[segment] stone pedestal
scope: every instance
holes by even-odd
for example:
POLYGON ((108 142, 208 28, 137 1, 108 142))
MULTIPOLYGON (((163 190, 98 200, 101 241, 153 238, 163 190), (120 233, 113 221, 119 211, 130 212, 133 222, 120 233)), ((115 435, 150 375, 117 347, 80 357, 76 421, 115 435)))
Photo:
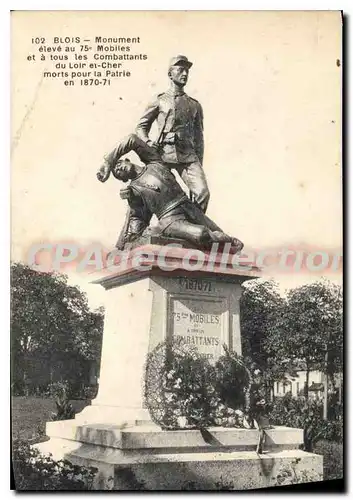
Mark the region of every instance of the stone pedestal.
POLYGON ((213 362, 223 353, 223 343, 241 354, 239 306, 242 281, 260 276, 258 269, 233 265, 221 254, 212 259, 206 254, 204 262, 193 269, 185 270, 185 255, 192 250, 180 248, 164 250, 163 270, 157 258, 162 247, 147 245, 136 250, 146 258, 137 269, 133 251, 124 269, 106 269, 105 276, 95 281, 106 289, 106 305, 99 390, 96 399, 72 420, 47 423, 47 434, 51 439, 36 446, 43 452, 51 452, 56 459, 65 458, 77 464, 98 467, 99 471, 95 485, 97 489, 150 489, 155 490, 180 489, 243 489, 264 487, 277 484, 277 476, 286 468, 297 474, 305 473, 308 481, 322 479, 322 457, 304 452, 297 449, 304 439, 300 429, 278 428, 267 431, 265 447, 266 453, 259 455, 255 453, 258 437, 257 430, 213 428, 202 431, 163 431, 151 421, 143 400, 145 363, 147 354, 167 338, 178 337, 180 341, 195 346, 213 362))
POLYGON ((221 254, 216 256, 213 264, 206 253, 205 263, 198 269, 193 271, 183 269, 183 260, 189 251, 195 257, 189 259, 190 265, 195 266, 195 260, 202 252, 178 247, 166 249, 157 245, 150 244, 132 251, 125 268, 118 271, 108 268, 104 277, 95 281, 106 289, 105 317, 99 390, 96 399, 75 418, 82 423, 132 423, 136 421, 149 421, 149 415, 143 404, 143 392, 145 361, 147 354, 160 342, 173 337, 195 346, 213 362, 223 353, 223 343, 241 354, 241 343, 239 309, 242 282, 260 275, 258 270, 231 266, 221 254), (138 270, 134 258, 138 252, 147 258, 138 270), (161 250, 165 253, 162 264, 157 260, 161 250))
POLYGON ((149 348, 150 323, 153 304, 153 295, 149 288, 149 278, 140 281, 132 282, 122 287, 115 287, 107 290, 101 366, 99 381, 99 390, 97 396, 92 402, 91 406, 85 408, 76 418, 82 423, 93 422, 103 423, 107 422, 118 423, 139 420, 149 420, 148 412, 143 408, 143 380, 146 355, 149 348))

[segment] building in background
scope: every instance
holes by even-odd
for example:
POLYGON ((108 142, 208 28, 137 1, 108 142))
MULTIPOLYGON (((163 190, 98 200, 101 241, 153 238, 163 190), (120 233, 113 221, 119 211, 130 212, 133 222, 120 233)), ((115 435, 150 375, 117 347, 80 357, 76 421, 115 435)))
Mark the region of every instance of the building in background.
MULTIPOLYGON (((286 393, 291 393, 293 397, 303 396, 306 382, 306 371, 300 369, 295 376, 287 375, 283 380, 274 382, 273 393, 274 397, 283 397, 286 393)), ((324 373, 317 370, 309 373, 309 398, 314 399, 322 399, 324 394, 324 373)), ((341 400, 342 388, 342 374, 335 374, 335 388, 338 390, 339 400, 341 400)), ((329 393, 334 391, 329 387, 329 393)))

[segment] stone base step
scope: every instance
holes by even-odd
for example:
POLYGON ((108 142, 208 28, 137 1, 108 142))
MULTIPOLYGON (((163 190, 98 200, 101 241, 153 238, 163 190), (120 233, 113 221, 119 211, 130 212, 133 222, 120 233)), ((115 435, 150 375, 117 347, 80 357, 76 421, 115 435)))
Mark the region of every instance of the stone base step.
POLYGON ((260 455, 255 452, 237 451, 218 451, 178 453, 169 452, 157 453, 139 450, 124 450, 103 446, 82 443, 59 438, 51 438, 50 440, 35 446, 43 453, 52 452, 54 459, 66 458, 75 464, 87 467, 97 467, 98 471, 95 480, 94 488, 98 490, 150 490, 154 491, 179 490, 240 490, 260 488, 289 484, 322 480, 322 457, 299 450, 283 450, 275 452, 267 452, 260 455))
MULTIPOLYGON (((248 429, 213 427, 202 430, 187 430, 165 431, 153 424, 129 426, 125 424, 120 425, 106 424, 89 424, 83 425, 74 420, 47 422, 46 432, 49 437, 70 440, 126 450, 147 449, 172 449, 207 448, 212 449, 221 448, 256 449, 259 438, 259 431, 255 429, 248 429)), ((269 450, 276 449, 291 449, 298 448, 303 442, 303 430, 286 427, 276 427, 267 430, 263 448, 269 450)))
POLYGON ((302 482, 322 480, 322 457, 298 450, 303 441, 303 430, 286 427, 276 427, 267 430, 262 454, 257 454, 255 450, 259 439, 259 431, 255 429, 244 429, 215 427, 204 430, 190 430, 164 431, 154 424, 134 426, 92 423, 84 425, 75 419, 47 423, 47 434, 50 440, 34 446, 44 454, 51 453, 55 460, 66 459, 75 464, 98 469, 94 485, 95 489, 137 490, 142 489, 150 490, 225 489, 237 490, 259 488, 278 485, 283 481, 302 482))

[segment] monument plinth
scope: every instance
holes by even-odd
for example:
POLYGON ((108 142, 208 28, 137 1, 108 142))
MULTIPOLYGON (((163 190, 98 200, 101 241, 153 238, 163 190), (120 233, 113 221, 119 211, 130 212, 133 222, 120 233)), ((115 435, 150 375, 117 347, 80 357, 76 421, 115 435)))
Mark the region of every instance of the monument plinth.
POLYGON ((294 468, 296 474, 303 472, 312 480, 322 480, 322 457, 298 450, 303 442, 303 430, 282 427, 267 430, 263 454, 255 453, 259 435, 257 429, 247 429, 215 427, 204 430, 187 430, 165 431, 151 421, 148 411, 144 404, 144 385, 146 356, 161 342, 173 338, 195 347, 213 363, 223 352, 223 343, 241 355, 240 309, 241 283, 261 275, 256 267, 234 265, 234 256, 203 254, 203 262, 198 253, 192 260, 190 252, 196 251, 179 247, 169 249, 150 243, 132 251, 123 268, 107 267, 105 274, 94 282, 106 288, 106 305, 99 390, 96 399, 72 420, 47 423, 47 434, 51 440, 36 446, 43 452, 51 452, 55 458, 66 458, 76 464, 97 467, 99 471, 95 485, 97 489, 123 489, 181 490, 195 487, 199 489, 219 489, 226 478, 230 489, 249 489, 275 485, 277 475, 285 468, 294 468), (164 260, 161 267, 160 254, 164 251, 164 260), (136 255, 140 255, 140 263, 136 266, 136 255), (185 270, 186 256, 190 265, 185 270))
POLYGON ((95 421, 117 423, 149 420, 149 415, 143 404, 144 369, 147 355, 162 341, 173 338, 194 346, 212 362, 223 354, 223 343, 241 355, 241 344, 239 308, 241 285, 244 281, 259 275, 259 269, 253 268, 235 267, 226 262, 221 262, 222 255, 211 256, 207 253, 179 247, 169 247, 167 253, 165 248, 152 243, 138 248, 131 252, 126 263, 121 269, 107 268, 104 276, 94 282, 106 288, 106 305, 101 367, 98 396, 77 418, 83 423, 95 421), (196 271, 184 270, 186 255, 191 267, 197 267, 196 271), (196 263, 201 253, 205 261, 196 263), (140 265, 136 266, 137 256, 140 256, 140 265))

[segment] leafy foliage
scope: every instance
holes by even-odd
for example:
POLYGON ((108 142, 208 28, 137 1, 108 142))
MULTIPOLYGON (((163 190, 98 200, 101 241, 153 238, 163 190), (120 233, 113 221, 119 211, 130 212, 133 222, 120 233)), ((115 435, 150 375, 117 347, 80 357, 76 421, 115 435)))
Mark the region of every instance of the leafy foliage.
POLYGON ((81 398, 84 399, 89 400, 93 400, 97 395, 98 389, 98 385, 87 385, 89 386, 84 386, 81 393, 81 398))
POLYGON ((308 401, 304 398, 294 398, 288 393, 283 397, 274 399, 269 412, 270 421, 275 425, 281 425, 304 429, 304 447, 306 451, 312 451, 316 442, 322 439, 339 442, 343 442, 343 417, 342 413, 337 412, 335 420, 323 420, 323 404, 321 401, 311 400, 308 401))
POLYGON ((319 440, 315 445, 313 451, 318 454, 323 455, 323 460, 324 480, 330 480, 339 479, 343 478, 343 447, 341 443, 333 442, 329 440, 319 440))
POLYGON ((285 361, 288 365, 300 361, 304 363, 307 373, 315 369, 332 374, 342 370, 343 360, 343 335, 342 312, 342 288, 326 280, 322 280, 314 283, 295 288, 288 293, 286 306, 282 309, 275 327, 265 341, 265 350, 272 356, 285 361))
POLYGON ((70 402, 69 393, 69 384, 66 382, 57 382, 50 385, 50 392, 51 396, 55 399, 55 403, 57 411, 56 413, 52 413, 51 417, 53 421, 73 419, 75 415, 75 412, 70 402))
MULTIPOLYGON (((281 297, 278 286, 274 281, 260 279, 251 281, 245 284, 241 304, 241 317, 243 344, 243 352, 253 360, 262 371, 268 398, 274 381, 286 379, 287 374, 295 376, 298 368, 306 370, 308 379, 310 370, 320 370, 328 374, 334 386, 334 374, 343 370, 343 336, 342 291, 341 287, 325 279, 290 290, 285 297, 281 297)), ((308 399, 308 392, 306 387, 306 396, 308 399)))
POLYGON ((14 442, 12 460, 16 489, 18 491, 35 491, 44 490, 48 491, 59 490, 88 490, 92 489, 94 477, 97 471, 95 468, 85 468, 74 465, 66 460, 54 461, 51 456, 45 456, 25 442, 14 442))
POLYGON ((281 317, 286 306, 286 301, 280 294, 278 284, 273 280, 257 279, 246 282, 243 288, 240 307, 241 315, 242 341, 242 347, 244 355, 252 359, 256 364, 257 368, 261 370, 263 381, 267 389, 267 397, 269 398, 270 390, 273 385, 274 380, 285 375, 288 366, 282 363, 282 358, 277 356, 272 350, 268 349, 268 339, 272 337, 277 328, 279 318, 281 317))
POLYGON ((278 284, 274 280, 257 279, 249 281, 244 285, 240 305, 243 349, 244 355, 253 357, 260 368, 267 368, 268 351, 265 348, 264 342, 274 329, 279 315, 280 315, 285 303, 279 292, 278 284))
POLYGON ((100 360, 101 341, 103 329, 103 310, 90 311, 86 296, 79 288, 68 284, 66 276, 55 273, 44 273, 38 272, 20 263, 14 263, 11 267, 11 351, 13 378, 16 388, 20 393, 21 385, 28 386, 27 377, 28 367, 31 359, 43 358, 51 360, 51 365, 75 356, 87 360, 100 360))

